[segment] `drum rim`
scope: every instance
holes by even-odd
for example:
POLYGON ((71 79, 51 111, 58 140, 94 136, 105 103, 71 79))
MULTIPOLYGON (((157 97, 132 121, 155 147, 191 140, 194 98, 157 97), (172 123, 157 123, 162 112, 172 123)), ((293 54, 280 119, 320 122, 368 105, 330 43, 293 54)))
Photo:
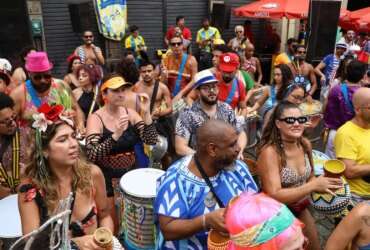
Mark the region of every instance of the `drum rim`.
POLYGON ((119 182, 119 185, 122 191, 127 194, 135 197, 147 199, 152 199, 156 197, 156 194, 152 195, 139 194, 131 192, 124 187, 124 180, 128 178, 129 178, 130 175, 134 175, 134 174, 142 172, 146 172, 150 171, 150 172, 158 174, 157 177, 157 179, 164 174, 165 174, 165 171, 159 169, 151 168, 139 168, 141 169, 136 169, 129 171, 122 176, 119 182))
MULTIPOLYGON (((2 235, 1 231, 0 234, 0 238, 6 239, 10 239, 17 238, 22 236, 22 232, 21 221, 19 212, 18 207, 18 201, 17 203, 18 198, 18 194, 12 194, 0 200, 0 202, 1 204, 1 201, 5 201, 10 200, 15 198, 16 200, 17 207, 17 211, 19 216, 19 222, 20 220, 19 229, 20 229, 18 233, 20 234, 16 235, 2 235)), ((14 221, 13 220, 12 225, 15 225, 14 221)))

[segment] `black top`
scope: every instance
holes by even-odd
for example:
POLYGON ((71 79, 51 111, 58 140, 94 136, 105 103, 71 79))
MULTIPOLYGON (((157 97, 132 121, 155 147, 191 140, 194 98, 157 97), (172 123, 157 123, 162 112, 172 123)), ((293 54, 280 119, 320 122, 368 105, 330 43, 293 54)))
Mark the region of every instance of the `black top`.
MULTIPOLYGON (((94 99, 94 91, 88 92, 83 91, 82 95, 80 97, 77 102, 78 102, 79 105, 85 116, 85 118, 86 120, 88 116, 94 99)), ((98 110, 99 107, 96 101, 93 109, 91 113, 92 113, 97 110, 98 110)))

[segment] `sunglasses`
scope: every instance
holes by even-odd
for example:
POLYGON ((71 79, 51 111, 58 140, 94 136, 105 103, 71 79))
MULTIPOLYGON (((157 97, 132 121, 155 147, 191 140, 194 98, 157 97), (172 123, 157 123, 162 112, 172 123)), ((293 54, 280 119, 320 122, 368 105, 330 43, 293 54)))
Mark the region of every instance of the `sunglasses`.
POLYGON ((211 90, 213 91, 218 90, 218 86, 216 84, 214 85, 204 85, 199 88, 200 89, 204 91, 210 92, 211 90))
POLYGON ((306 54, 306 51, 297 51, 297 54, 306 54))
POLYGON ((286 123, 291 125, 295 123, 296 121, 300 124, 304 124, 308 122, 308 118, 305 116, 302 116, 298 117, 288 117, 277 119, 280 121, 282 121, 286 123))
POLYGON ((52 75, 50 74, 36 74, 32 76, 33 80, 40 81, 42 78, 46 80, 50 80, 52 77, 52 75))
POLYGON ((92 34, 91 36, 87 35, 89 36, 84 36, 84 38, 93 38, 92 34))
POLYGON ((171 46, 176 47, 178 47, 182 45, 182 42, 173 42, 172 41, 171 46))

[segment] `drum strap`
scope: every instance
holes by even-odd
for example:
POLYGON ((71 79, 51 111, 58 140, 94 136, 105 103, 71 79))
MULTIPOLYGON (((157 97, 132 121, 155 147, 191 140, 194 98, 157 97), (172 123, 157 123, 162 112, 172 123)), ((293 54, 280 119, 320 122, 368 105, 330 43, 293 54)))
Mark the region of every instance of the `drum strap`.
POLYGON ((0 164, 0 177, 1 177, 6 180, 4 181, 7 183, 8 187, 14 191, 20 181, 20 168, 19 164, 20 154, 20 137, 18 129, 12 139, 12 176, 8 175, 6 170, 2 164, 0 164))
POLYGON ((180 91, 182 77, 188 57, 189 56, 185 53, 183 53, 180 65, 178 72, 177 79, 176 79, 174 88, 172 94, 175 97, 180 91))
POLYGON ((154 107, 155 101, 158 93, 159 85, 159 81, 157 80, 154 85, 154 87, 151 99, 150 106, 150 113, 152 114, 154 107))
POLYGON ((220 208, 225 208, 225 206, 218 196, 217 195, 211 182, 205 172, 196 154, 194 156, 194 161, 197 168, 201 174, 203 179, 204 179, 209 188, 213 195, 220 208))

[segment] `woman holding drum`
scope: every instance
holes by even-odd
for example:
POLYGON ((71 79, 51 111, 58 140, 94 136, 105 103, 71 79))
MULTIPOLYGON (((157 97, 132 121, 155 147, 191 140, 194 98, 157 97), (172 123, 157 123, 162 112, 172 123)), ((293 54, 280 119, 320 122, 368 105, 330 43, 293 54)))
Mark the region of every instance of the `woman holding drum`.
POLYGON ((309 204, 308 196, 314 191, 321 192, 332 192, 328 189, 336 189, 342 187, 341 179, 329 178, 321 176, 316 178, 313 173, 313 165, 311 144, 308 140, 302 137, 306 122, 308 121, 307 117, 303 116, 300 110, 297 106, 286 101, 282 101, 275 109, 264 131, 259 148, 257 166, 261 179, 263 191, 280 202, 287 204, 294 214, 306 225, 304 233, 310 242, 310 249, 320 249, 317 231, 312 217, 307 208, 309 204))
POLYGON ((149 109, 149 97, 145 94, 138 94, 140 98, 140 108, 143 112, 142 117, 134 110, 123 107, 125 91, 133 85, 125 81, 121 76, 115 75, 111 75, 106 78, 101 88, 102 98, 104 102, 104 106, 88 117, 87 125, 87 140, 86 149, 89 160, 100 166, 105 177, 107 195, 111 209, 111 215, 115 222, 118 223, 115 212, 114 205, 115 204, 113 183, 114 179, 121 178, 123 174, 135 167, 135 158, 134 147, 140 140, 149 145, 154 145, 157 141, 157 133, 154 125, 152 121, 149 109))
MULTIPOLYGON (((32 126, 36 129, 36 139, 35 148, 32 153, 32 162, 25 170, 27 178, 23 180, 18 199, 23 235, 27 234, 37 229, 50 218, 63 211, 60 205, 60 201, 65 199, 72 193, 73 200, 69 209, 71 209, 69 231, 73 241, 72 245, 77 246, 81 249, 98 249, 92 235, 97 228, 103 226, 113 231, 113 221, 109 214, 109 207, 106 194, 103 174, 97 166, 87 163, 80 155, 80 149, 76 137, 76 133, 73 121, 62 115, 63 107, 59 105, 50 106, 46 104, 39 107, 39 114, 33 116, 34 121, 32 126)), ((35 244, 45 244, 49 247, 49 242, 38 240, 35 244)), ((60 240, 65 244, 65 238, 60 240)), ((47 249, 40 247, 36 249, 47 249)))

